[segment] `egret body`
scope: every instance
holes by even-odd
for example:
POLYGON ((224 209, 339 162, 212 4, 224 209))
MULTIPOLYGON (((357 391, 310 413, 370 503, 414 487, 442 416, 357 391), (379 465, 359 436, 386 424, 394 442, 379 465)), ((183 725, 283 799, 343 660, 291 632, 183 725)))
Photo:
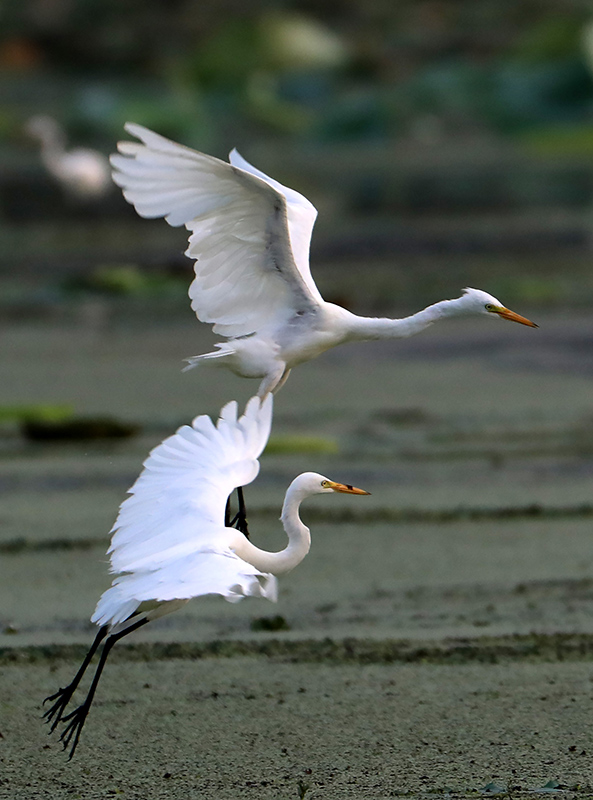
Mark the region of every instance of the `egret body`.
POLYGON ((62 186, 66 192, 80 199, 92 200, 100 198, 108 192, 111 187, 109 161, 101 152, 88 148, 75 148, 67 151, 65 135, 60 125, 52 117, 39 115, 31 118, 25 126, 26 132, 31 136, 39 140, 41 147, 41 159, 46 169, 62 186))
POLYGON ((299 507, 306 498, 316 494, 343 493, 361 495, 369 493, 312 472, 303 473, 293 480, 286 493, 281 518, 289 542, 280 552, 268 552, 255 546, 240 531, 225 525, 225 508, 228 496, 237 487, 252 482, 259 471, 259 457, 268 440, 272 415, 272 395, 262 401, 254 396, 239 419, 235 400, 224 407, 216 426, 207 415, 196 417, 191 426, 184 426, 152 451, 141 473, 120 508, 109 550, 112 571, 118 575, 100 599, 91 620, 100 627, 92 646, 71 683, 46 699, 53 705, 43 714, 53 732, 61 722, 65 724, 60 736, 64 749, 70 747, 70 759, 74 754, 110 649, 118 640, 152 620, 179 609, 192 598, 216 593, 232 603, 251 596, 277 600, 276 575, 288 572, 302 561, 311 547, 310 531, 299 518, 299 507), (67 714, 66 709, 92 658, 104 639, 104 646, 86 698, 77 708, 67 714))
POLYGON ((259 171, 233 150, 228 163, 177 144, 137 124, 126 123, 126 130, 142 142, 119 142, 119 154, 112 155, 113 179, 140 216, 148 218, 164 217, 171 226, 184 225, 191 232, 186 256, 194 260, 195 277, 188 290, 192 307, 200 321, 212 324, 214 332, 227 338, 212 352, 190 358, 188 369, 199 364, 224 365, 240 376, 261 379, 258 393, 261 397, 282 387, 292 367, 316 357, 334 346, 349 342, 408 337, 445 318, 467 316, 497 317, 536 327, 533 322, 507 309, 493 296, 476 289, 465 289, 461 297, 436 303, 411 316, 400 319, 359 317, 323 299, 310 273, 308 252, 317 210, 304 196, 259 171))

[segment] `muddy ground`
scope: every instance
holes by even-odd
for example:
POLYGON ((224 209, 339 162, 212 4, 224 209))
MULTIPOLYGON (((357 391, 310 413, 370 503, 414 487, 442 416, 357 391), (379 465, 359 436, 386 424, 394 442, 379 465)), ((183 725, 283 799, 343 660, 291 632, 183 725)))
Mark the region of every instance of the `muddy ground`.
POLYGON ((281 581, 278 605, 249 600, 234 607, 217 598, 200 599, 116 646, 74 761, 69 763, 39 721, 41 699, 69 680, 94 633, 87 620, 108 580, 105 552, 116 511, 150 447, 197 413, 213 413, 232 397, 243 402, 257 386, 218 371, 179 373, 182 357, 204 351, 212 340, 192 321, 125 319, 96 304, 55 319, 6 321, 2 326, 0 405, 69 404, 80 414, 108 414, 143 426, 135 439, 55 444, 28 441, 14 420, 3 421, 0 442, 0 682, 0 798, 213 798, 384 798, 398 796, 558 793, 580 797, 593 793, 591 710, 593 706, 593 548, 591 544, 593 448, 593 324, 587 315, 538 315, 539 330, 482 320, 443 324, 410 341, 344 347, 296 370, 276 401, 273 448, 262 460, 261 475, 247 493, 253 537, 261 546, 280 549, 283 540, 277 517, 284 489, 297 472, 313 469, 372 491, 371 498, 314 498, 302 511, 314 539, 307 561, 281 581), (285 620, 281 630, 260 630, 274 614, 285 620), (294 445, 312 436, 304 452, 294 445))

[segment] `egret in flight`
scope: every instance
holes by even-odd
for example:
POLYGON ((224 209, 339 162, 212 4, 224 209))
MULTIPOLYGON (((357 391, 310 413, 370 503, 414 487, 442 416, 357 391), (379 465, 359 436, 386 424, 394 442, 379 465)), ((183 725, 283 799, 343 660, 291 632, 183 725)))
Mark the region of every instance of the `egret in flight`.
POLYGON ((361 317, 323 299, 310 273, 309 256, 310 241, 317 210, 304 196, 260 172, 233 150, 228 163, 173 142, 137 124, 127 123, 125 129, 142 142, 119 142, 119 154, 112 155, 113 179, 142 218, 164 217, 171 226, 184 225, 191 233, 186 255, 195 260, 195 277, 189 288, 190 303, 199 320, 213 325, 213 331, 227 340, 216 344, 215 351, 190 358, 188 369, 201 363, 225 366, 240 376, 260 379, 259 396, 278 391, 287 378, 292 367, 313 358, 333 347, 347 342, 411 337, 441 319, 473 315, 510 320, 535 328, 536 324, 504 307, 500 301, 485 292, 467 288, 459 298, 437 302, 411 316, 399 319, 361 317))
POLYGON ((99 626, 95 639, 71 683, 45 699, 52 704, 44 715, 53 732, 60 722, 65 725, 59 737, 65 749, 70 748, 69 759, 73 757, 103 669, 111 648, 118 640, 152 620, 179 609, 193 597, 217 593, 232 603, 248 596, 277 600, 276 576, 290 571, 302 561, 311 547, 310 532, 298 516, 301 503, 310 495, 338 493, 365 495, 369 493, 308 471, 293 479, 285 495, 281 518, 289 542, 280 552, 269 552, 256 547, 238 530, 229 526, 224 506, 233 489, 253 481, 259 470, 258 458, 268 441, 272 415, 272 395, 261 402, 257 396, 248 401, 244 415, 238 418, 236 400, 223 407, 216 426, 208 416, 196 416, 191 426, 184 426, 152 450, 141 473, 120 508, 110 545, 111 571, 118 574, 110 588, 100 598, 91 620, 99 626), (68 714, 64 713, 92 658, 104 639, 104 645, 86 699, 68 714))
POLYGON ((55 119, 44 115, 37 115, 28 120, 25 127, 27 133, 41 142, 41 159, 46 169, 62 186, 66 192, 80 199, 93 200, 100 198, 108 192, 111 186, 109 162, 106 156, 98 151, 88 148, 74 148, 67 151, 64 131, 55 119))

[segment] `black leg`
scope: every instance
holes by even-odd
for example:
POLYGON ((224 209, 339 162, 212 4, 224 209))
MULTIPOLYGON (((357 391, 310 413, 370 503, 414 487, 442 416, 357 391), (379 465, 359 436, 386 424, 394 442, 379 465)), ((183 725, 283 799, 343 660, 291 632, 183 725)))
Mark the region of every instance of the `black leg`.
POLYGON ((243 492, 243 487, 237 487, 238 505, 238 512, 230 523, 230 527, 234 527, 245 535, 249 540, 249 535, 244 497, 243 492))
POLYGON ((43 705, 48 702, 55 701, 49 709, 42 715, 46 722, 51 724, 49 733, 53 732, 60 721, 67 706, 74 692, 78 686, 93 656, 100 644, 107 634, 108 630, 108 626, 106 625, 100 628, 76 675, 68 686, 61 688, 55 693, 45 698, 43 705))
POLYGON ((101 675, 111 648, 117 641, 145 624, 148 620, 143 618, 119 633, 109 635, 106 640, 90 687, 87 696, 81 705, 67 715, 62 717, 62 721, 67 723, 60 736, 64 750, 71 746, 68 760, 71 760, 74 754, 94 697, 101 675))
POLYGON ((231 527, 231 513, 230 494, 227 500, 225 510, 224 523, 225 527, 231 527))

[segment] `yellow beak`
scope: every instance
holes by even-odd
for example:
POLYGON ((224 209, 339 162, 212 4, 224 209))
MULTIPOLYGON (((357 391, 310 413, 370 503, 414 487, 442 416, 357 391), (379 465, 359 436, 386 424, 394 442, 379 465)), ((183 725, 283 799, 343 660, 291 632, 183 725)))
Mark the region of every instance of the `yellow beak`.
POLYGON ((528 319, 504 307, 496 307, 492 309, 493 313, 497 313, 501 318, 511 321, 517 322, 525 325, 531 327, 537 328, 539 326, 528 319))
POLYGON ((337 492, 343 493, 347 493, 359 495, 370 495, 370 493, 364 490, 349 485, 338 483, 332 481, 328 481, 329 487, 330 488, 337 492))

